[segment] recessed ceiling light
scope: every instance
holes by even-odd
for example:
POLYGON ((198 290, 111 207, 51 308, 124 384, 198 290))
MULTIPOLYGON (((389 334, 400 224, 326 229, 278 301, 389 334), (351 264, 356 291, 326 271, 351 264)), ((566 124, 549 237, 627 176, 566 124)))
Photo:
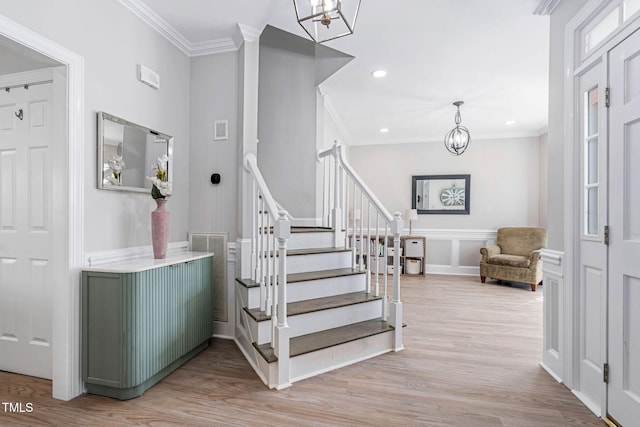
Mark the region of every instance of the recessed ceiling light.
POLYGON ((509 120, 505 122, 505 125, 513 125, 517 122, 514 120, 509 120))
POLYGON ((382 133, 388 133, 389 131, 389 129, 387 128, 381 128, 380 131, 382 133))
POLYGON ((382 69, 377 69, 379 70, 375 70, 371 73, 373 77, 377 78, 381 78, 386 76, 387 75, 387 71, 382 69))

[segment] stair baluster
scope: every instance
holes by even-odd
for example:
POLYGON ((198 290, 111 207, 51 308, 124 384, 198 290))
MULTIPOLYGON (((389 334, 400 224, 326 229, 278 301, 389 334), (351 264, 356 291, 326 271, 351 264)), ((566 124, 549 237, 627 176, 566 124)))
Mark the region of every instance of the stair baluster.
POLYGON ((289 214, 284 209, 279 209, 277 204, 270 192, 259 170, 255 155, 250 153, 245 158, 244 165, 246 170, 253 179, 253 219, 252 264, 255 268, 253 280, 260 285, 260 309, 271 316, 271 324, 272 334, 271 345, 278 359, 277 389, 290 386, 289 367, 289 361, 290 335, 287 321, 286 302, 287 271, 286 267, 287 243, 290 235, 291 223, 289 214))
MULTIPOLYGON (((331 148, 317 153, 317 161, 333 160, 333 164, 322 169, 334 177, 326 176, 324 181, 335 185, 325 185, 324 189, 334 193, 325 195, 323 199, 332 204, 329 208, 329 226, 333 228, 336 235, 336 247, 343 233, 352 238, 343 240, 353 252, 353 268, 366 269, 368 273, 366 292, 372 292, 370 277, 372 272, 384 274, 384 294, 382 318, 388 321, 395 328, 394 351, 402 350, 402 303, 400 299, 400 235, 402 231, 402 219, 399 211, 392 214, 386 209, 345 159, 343 146, 336 140, 331 148), (383 240, 383 256, 386 261, 388 245, 388 236, 392 237, 394 251, 393 262, 393 288, 389 310, 387 310, 387 271, 379 271, 380 249, 364 242, 366 234, 367 242, 371 242, 371 236, 376 235, 376 241, 380 242, 380 232, 379 217, 381 218, 385 229, 383 240), (344 222, 339 221, 343 218, 342 211, 351 208, 350 225, 345 211, 344 222), (373 208, 376 218, 374 230, 371 214, 373 208), (372 269, 371 262, 376 262, 376 267, 372 269), (359 216, 360 221, 359 228, 356 222, 359 216), (351 195, 352 204, 348 203, 351 195), (365 218, 367 229, 365 233, 365 218)), ((379 292, 379 279, 376 275, 375 295, 379 292)))

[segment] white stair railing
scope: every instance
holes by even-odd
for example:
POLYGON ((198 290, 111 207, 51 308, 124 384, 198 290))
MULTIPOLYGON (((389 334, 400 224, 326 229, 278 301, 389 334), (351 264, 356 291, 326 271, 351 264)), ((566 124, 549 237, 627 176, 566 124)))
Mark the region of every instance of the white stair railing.
POLYGON ((251 266, 252 278, 260 287, 260 309, 271 316, 272 339, 271 344, 278 359, 277 388, 283 388, 290 385, 289 371, 289 344, 290 334, 288 325, 286 304, 287 300, 287 269, 286 265, 287 243, 290 236, 291 222, 288 214, 284 209, 279 209, 266 184, 258 167, 255 155, 250 153, 244 158, 244 167, 251 177, 253 182, 252 191, 252 233, 251 266))
POLYGON ((336 247, 344 246, 352 251, 352 267, 367 271, 366 291, 383 297, 382 318, 395 328, 394 351, 403 349, 402 336, 402 304, 400 298, 400 237, 402 229, 402 219, 399 211, 392 214, 387 210, 345 159, 344 147, 336 140, 332 148, 317 153, 318 162, 324 162, 323 201, 323 225, 334 228, 336 247), (392 280, 393 289, 389 308, 387 311, 388 289, 387 261, 390 245, 393 249, 392 280), (380 276, 383 282, 381 290, 380 276), (374 283, 370 283, 373 275, 374 283))

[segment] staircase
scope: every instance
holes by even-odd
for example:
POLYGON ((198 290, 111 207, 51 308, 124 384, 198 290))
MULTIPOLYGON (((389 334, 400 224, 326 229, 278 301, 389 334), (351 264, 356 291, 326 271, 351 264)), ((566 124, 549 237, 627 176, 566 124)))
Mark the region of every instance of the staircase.
MULTIPOLYGON (((347 197, 347 179, 335 180, 331 187, 345 197, 337 201, 341 206, 330 206, 330 224, 319 227, 291 226, 291 220, 286 212, 278 208, 260 174, 254 159, 249 157, 244 166, 255 177, 254 234, 252 241, 252 278, 236 278, 236 342, 261 379, 270 388, 283 389, 298 381, 388 352, 402 350, 402 312, 399 297, 399 275, 393 276, 393 296, 388 295, 388 279, 386 274, 375 274, 367 264, 374 264, 355 243, 381 230, 373 228, 371 219, 364 225, 349 227, 346 209, 366 209, 368 213, 377 200, 364 189, 347 197), (363 205, 365 198, 370 205, 363 205)), ((386 231, 393 227, 394 244, 398 245, 401 220, 386 213, 387 224, 386 231)), ((340 157, 341 151, 337 144, 324 156, 340 157)), ((334 176, 349 176, 336 168, 341 161, 335 161, 334 176)))

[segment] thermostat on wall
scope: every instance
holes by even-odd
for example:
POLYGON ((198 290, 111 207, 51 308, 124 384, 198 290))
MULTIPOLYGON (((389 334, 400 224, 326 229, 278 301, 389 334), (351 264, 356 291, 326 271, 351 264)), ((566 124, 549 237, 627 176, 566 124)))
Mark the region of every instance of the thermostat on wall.
POLYGON ((138 80, 158 90, 160 86, 160 79, 159 74, 145 66, 138 64, 137 69, 137 76, 138 80))

